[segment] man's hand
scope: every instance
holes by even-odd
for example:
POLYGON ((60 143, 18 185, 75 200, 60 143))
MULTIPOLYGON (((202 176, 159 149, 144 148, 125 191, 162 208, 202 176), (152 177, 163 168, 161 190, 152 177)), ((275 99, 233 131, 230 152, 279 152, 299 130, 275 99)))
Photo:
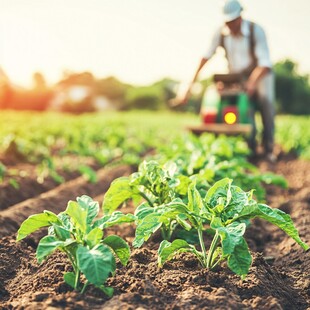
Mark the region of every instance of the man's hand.
POLYGON ((196 71, 193 79, 189 85, 187 86, 187 90, 185 93, 185 95, 177 95, 176 98, 173 99, 169 101, 169 105, 172 107, 180 106, 183 105, 187 104, 188 101, 191 95, 191 89, 197 79, 198 75, 200 71, 207 62, 209 60, 205 58, 202 58, 198 67, 196 71))
POLYGON ((168 102, 170 107, 175 107, 179 106, 186 105, 190 97, 191 93, 190 89, 188 89, 184 96, 180 97, 181 96, 177 96, 177 97, 172 99, 168 102))
POLYGON ((255 94, 256 90, 257 87, 255 82, 254 82, 250 79, 249 79, 246 84, 246 91, 248 96, 251 97, 255 94))

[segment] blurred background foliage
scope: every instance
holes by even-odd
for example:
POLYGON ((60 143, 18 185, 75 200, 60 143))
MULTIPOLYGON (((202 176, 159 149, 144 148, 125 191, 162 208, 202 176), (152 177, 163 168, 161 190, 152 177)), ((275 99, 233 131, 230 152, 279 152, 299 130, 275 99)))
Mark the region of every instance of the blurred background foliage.
MULTIPOLYGON (((24 89, 12 84, 7 80, 0 80, 0 109, 33 110, 54 110, 80 114, 78 113, 108 110, 132 110, 136 109, 149 110, 166 110, 170 109, 168 101, 175 97, 180 86, 180 81, 173 80, 169 78, 165 78, 150 85, 131 85, 124 83, 113 76, 102 78, 96 78, 91 72, 64 72, 62 79, 56 84, 51 86, 47 84, 42 73, 36 72, 33 76, 33 87, 30 89, 24 89)), ((290 59, 286 59, 279 62, 274 65, 274 71, 276 79, 276 104, 277 112, 281 114, 310 115, 310 88, 309 75, 303 75, 299 73, 297 63, 290 59)), ((180 112, 184 111, 188 112, 199 113, 202 96, 206 88, 211 82, 211 78, 198 81, 199 86, 186 106, 173 108, 180 112)))
POLYGON ((287 59, 282 61, 275 64, 274 69, 276 80, 276 96, 277 108, 280 113, 300 115, 305 114, 310 115, 310 92, 309 75, 302 75, 298 73, 298 65, 293 60, 287 59))

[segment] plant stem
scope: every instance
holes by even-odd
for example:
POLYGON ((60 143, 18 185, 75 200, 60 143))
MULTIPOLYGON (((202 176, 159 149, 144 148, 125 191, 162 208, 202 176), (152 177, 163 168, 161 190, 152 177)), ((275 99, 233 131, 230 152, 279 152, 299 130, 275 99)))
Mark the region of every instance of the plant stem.
POLYGON ((212 265, 213 258, 213 255, 216 249, 218 241, 219 241, 220 237, 217 231, 216 232, 210 246, 207 258, 207 268, 213 269, 211 268, 215 267, 212 265))
POLYGON ((143 198, 148 202, 150 206, 154 208, 154 206, 152 202, 148 197, 148 196, 144 194, 144 193, 140 191, 139 193, 142 197, 143 198))
POLYGON ((163 225, 161 228, 161 233, 163 240, 170 240, 171 234, 168 229, 166 229, 163 225))
POLYGON ((223 259, 221 258, 219 259, 212 265, 212 269, 216 267, 220 262, 222 262, 223 259))
POLYGON ((69 259, 73 268, 75 274, 76 273, 78 272, 78 269, 76 265, 75 261, 73 257, 73 255, 71 255, 70 251, 69 251, 65 249, 64 248, 64 252, 68 255, 67 256, 69 259))
POLYGON ((88 286, 89 281, 87 280, 84 285, 81 291, 81 294, 84 294, 85 291, 87 286, 88 286))
POLYGON ((203 236, 202 227, 199 227, 198 229, 198 233, 200 245, 202 251, 203 259, 203 267, 207 267, 207 260, 206 251, 204 243, 203 236))
POLYGON ((79 284, 80 272, 81 271, 77 270, 75 280, 74 288, 77 290, 78 290, 79 284))

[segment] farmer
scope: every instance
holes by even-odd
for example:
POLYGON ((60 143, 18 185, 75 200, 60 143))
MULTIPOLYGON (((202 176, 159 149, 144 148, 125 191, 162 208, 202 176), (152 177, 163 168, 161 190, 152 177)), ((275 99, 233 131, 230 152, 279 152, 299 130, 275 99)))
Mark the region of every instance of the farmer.
MULTIPOLYGON (((220 46, 224 48, 230 73, 240 73, 244 75, 246 79, 246 91, 249 97, 255 98, 262 118, 263 126, 263 134, 262 143, 266 157, 270 162, 275 162, 277 157, 273 154, 274 140, 274 108, 273 104, 274 96, 274 77, 272 71, 272 64, 270 58, 268 46, 264 30, 260 26, 242 18, 241 14, 243 9, 238 0, 226 0, 223 6, 224 25, 218 29, 215 33, 207 51, 201 60, 193 79, 184 97, 177 104, 186 104, 190 96, 192 86, 195 82, 201 70, 208 61, 215 53, 217 48, 220 46)), ((249 141, 249 145, 254 153, 256 153, 256 127, 254 123, 254 127, 249 141)))

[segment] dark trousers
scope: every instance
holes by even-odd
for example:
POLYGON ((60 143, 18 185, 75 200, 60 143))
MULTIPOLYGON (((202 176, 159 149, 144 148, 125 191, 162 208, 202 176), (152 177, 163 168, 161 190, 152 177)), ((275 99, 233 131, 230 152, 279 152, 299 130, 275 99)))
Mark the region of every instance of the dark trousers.
MULTIPOLYGON (((274 146, 274 136, 275 126, 274 119, 275 115, 274 102, 274 76, 272 72, 270 72, 259 81, 257 90, 254 99, 257 109, 260 113, 262 121, 263 128, 262 137, 262 144, 265 153, 272 153, 274 146)), ((251 135, 249 139, 249 145, 253 152, 256 152, 257 142, 256 137, 257 131, 255 121, 255 108, 252 112, 253 120, 253 129, 251 135)))

